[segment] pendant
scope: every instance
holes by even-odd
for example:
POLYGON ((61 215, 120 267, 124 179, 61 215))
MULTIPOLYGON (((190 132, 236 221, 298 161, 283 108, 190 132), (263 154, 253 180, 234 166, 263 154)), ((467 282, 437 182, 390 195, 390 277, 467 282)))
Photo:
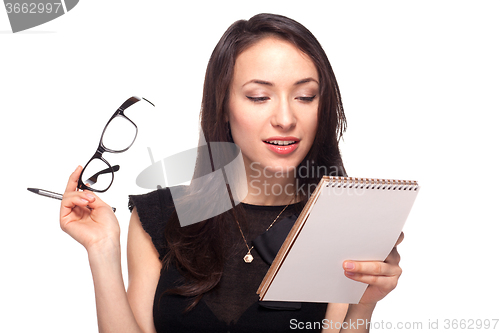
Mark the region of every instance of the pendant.
POLYGON ((253 261, 253 257, 250 252, 250 251, 245 255, 244 260, 247 263, 251 263, 253 261))

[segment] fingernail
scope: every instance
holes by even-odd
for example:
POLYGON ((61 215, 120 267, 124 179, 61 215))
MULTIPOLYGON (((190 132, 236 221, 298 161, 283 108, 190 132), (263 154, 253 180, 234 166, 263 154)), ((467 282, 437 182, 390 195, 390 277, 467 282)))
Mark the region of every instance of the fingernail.
POLYGON ((346 271, 345 270, 345 274, 349 276, 352 276, 356 274, 354 272, 346 271))
POLYGON ((351 262, 347 262, 344 264, 344 268, 348 270, 353 270, 355 268, 355 264, 351 262))
POLYGON ((89 201, 82 198, 81 197, 81 201, 84 203, 88 204, 89 202, 89 201))
POLYGON ((86 193, 86 195, 89 199, 93 200, 91 199, 94 199, 94 196, 92 194, 88 193, 86 193))

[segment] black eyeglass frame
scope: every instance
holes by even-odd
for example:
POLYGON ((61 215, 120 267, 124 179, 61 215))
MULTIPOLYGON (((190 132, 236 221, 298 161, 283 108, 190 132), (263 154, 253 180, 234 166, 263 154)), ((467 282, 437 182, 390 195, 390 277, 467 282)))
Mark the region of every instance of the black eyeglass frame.
MULTIPOLYGON (((137 136, 138 130, 137 125, 129 118, 123 113, 127 108, 141 100, 141 98, 133 96, 124 102, 114 113, 106 124, 100 138, 99 146, 94 154, 84 167, 80 175, 78 182, 78 188, 82 190, 88 190, 94 192, 102 193, 107 191, 111 186, 114 180, 114 167, 111 166, 109 162, 105 160, 102 156, 104 152, 115 153, 121 153, 127 151, 133 144, 137 136), (103 141, 104 134, 111 121, 117 117, 122 117, 129 121, 135 128, 135 134, 134 138, 129 146, 123 149, 119 150, 113 150, 108 148, 104 146, 103 141), (91 187, 86 185, 82 180, 82 176, 89 163, 95 159, 98 159, 104 162, 108 167, 108 169, 111 173, 112 178, 110 183, 106 189, 102 190, 95 189, 91 187)), ((146 99, 143 99, 150 103, 154 105, 146 99)))

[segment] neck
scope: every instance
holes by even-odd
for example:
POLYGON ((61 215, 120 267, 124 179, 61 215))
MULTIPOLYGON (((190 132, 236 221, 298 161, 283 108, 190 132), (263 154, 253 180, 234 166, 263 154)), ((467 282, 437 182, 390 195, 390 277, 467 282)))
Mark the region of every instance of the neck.
POLYGON ((296 193, 296 180, 293 173, 286 174, 280 173, 272 173, 266 170, 266 172, 250 172, 247 169, 247 174, 248 194, 242 202, 257 205, 285 205, 296 202, 295 191, 296 193))

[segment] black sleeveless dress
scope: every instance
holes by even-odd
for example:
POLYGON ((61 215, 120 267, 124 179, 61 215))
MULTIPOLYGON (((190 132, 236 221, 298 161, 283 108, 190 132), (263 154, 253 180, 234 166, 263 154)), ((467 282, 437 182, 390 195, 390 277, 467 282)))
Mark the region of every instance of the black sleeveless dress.
MULTIPOLYGON (((269 267, 270 263, 300 212, 299 204, 290 204, 269 231, 265 231, 285 206, 260 206, 240 203, 244 208, 247 220, 251 227, 245 230, 247 241, 253 240, 255 248, 251 251, 254 259, 250 264, 244 263, 243 258, 248 251, 236 223, 229 223, 227 235, 232 247, 224 267, 223 276, 218 286, 203 296, 200 302, 189 312, 184 311, 191 300, 185 297, 164 292, 177 285, 182 279, 181 274, 172 266, 162 270, 155 294, 153 312, 154 322, 157 333, 170 332, 274 332, 296 332, 298 325, 317 328, 309 331, 320 332, 327 307, 327 303, 315 303, 261 302, 256 292, 269 267)), ((130 195, 129 209, 136 207, 143 228, 149 234, 161 260, 166 254, 168 250, 164 236, 165 225, 175 209, 169 188, 165 188, 142 195, 130 195)))

